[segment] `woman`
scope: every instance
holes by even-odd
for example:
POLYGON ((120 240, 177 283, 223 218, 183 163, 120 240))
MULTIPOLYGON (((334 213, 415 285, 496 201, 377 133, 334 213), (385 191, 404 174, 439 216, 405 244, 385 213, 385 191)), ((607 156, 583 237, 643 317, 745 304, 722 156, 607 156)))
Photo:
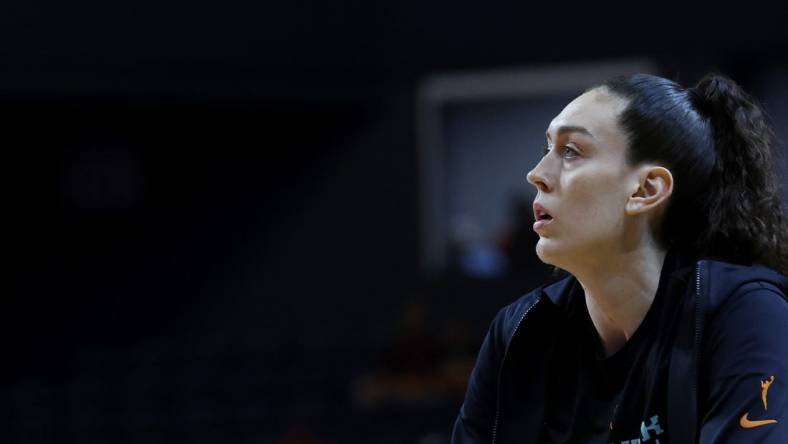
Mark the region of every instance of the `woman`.
POLYGON ((788 443, 788 277, 788 233, 775 173, 774 135, 758 105, 730 79, 712 73, 688 90, 667 79, 642 74, 614 79, 588 90, 565 107, 547 127, 545 155, 526 178, 537 190, 534 206, 537 256, 544 262, 569 273, 563 279, 530 292, 498 312, 482 344, 452 436, 452 443, 777 443, 788 443))

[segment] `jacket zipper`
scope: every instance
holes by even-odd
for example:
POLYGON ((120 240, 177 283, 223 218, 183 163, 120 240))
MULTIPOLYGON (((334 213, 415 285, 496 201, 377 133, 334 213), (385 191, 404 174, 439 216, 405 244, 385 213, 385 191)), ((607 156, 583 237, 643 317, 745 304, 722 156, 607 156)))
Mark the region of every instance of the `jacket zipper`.
POLYGON ((530 310, 541 300, 541 296, 532 304, 531 304, 521 316, 517 323, 511 336, 499 368, 497 387, 496 406, 496 410, 492 433, 492 439, 491 444, 495 444, 500 410, 500 389, 502 372, 509 347, 517 332, 521 323, 530 310))
MULTIPOLYGON (((702 261, 698 261, 696 275, 696 289, 695 312, 695 353, 698 353, 695 357, 695 366, 693 366, 693 370, 694 374, 691 377, 692 384, 691 389, 692 391, 691 398, 696 405, 691 407, 697 409, 697 366, 699 365, 700 355, 700 348, 702 324, 704 320, 702 316, 701 281, 701 271, 702 261)), ((693 424, 692 434, 693 442, 695 439, 695 424, 693 424)), ((697 413, 694 418, 697 422, 697 413)))
MULTIPOLYGON (((701 307, 700 303, 701 279, 701 265, 702 261, 698 261, 696 271, 696 294, 695 309, 696 313, 695 332, 695 350, 699 351, 701 331, 701 319, 699 318, 701 307)), ((506 350, 499 369, 496 405, 496 412, 493 427, 491 444, 495 444, 500 411, 500 383, 502 374, 503 364, 508 353, 508 345, 506 350)), ((528 313, 541 299, 541 297, 530 306, 526 310, 521 316, 516 325, 510 339, 510 344, 523 320, 528 313)), ((692 399, 697 399, 697 371, 692 378, 692 399)))

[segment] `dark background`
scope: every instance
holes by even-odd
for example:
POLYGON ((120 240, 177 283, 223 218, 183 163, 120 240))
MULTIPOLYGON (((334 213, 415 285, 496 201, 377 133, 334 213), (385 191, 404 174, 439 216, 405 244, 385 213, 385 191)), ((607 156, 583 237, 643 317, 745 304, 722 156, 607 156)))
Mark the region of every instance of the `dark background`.
POLYGON ((503 305, 544 280, 542 269, 491 280, 472 279, 453 272, 430 276, 420 271, 416 94, 419 86, 430 74, 636 57, 655 59, 665 74, 687 85, 714 68, 750 87, 767 74, 788 70, 788 34, 782 9, 746 3, 725 10, 690 4, 657 3, 604 8, 592 3, 576 5, 326 1, 208 3, 7 1, 6 2, 0 9, 0 110, 2 114, 5 250, 9 271, 2 312, 4 442, 200 442, 311 443, 446 442, 462 396, 464 380, 492 315, 503 305))

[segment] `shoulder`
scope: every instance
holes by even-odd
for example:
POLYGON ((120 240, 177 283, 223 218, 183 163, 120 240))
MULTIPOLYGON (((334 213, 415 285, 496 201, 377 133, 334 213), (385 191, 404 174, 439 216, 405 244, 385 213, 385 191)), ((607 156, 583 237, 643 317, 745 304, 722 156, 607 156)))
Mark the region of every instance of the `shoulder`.
POLYGON ((783 426, 770 427, 751 426, 765 418, 781 424, 788 413, 788 387, 784 382, 788 374, 788 302, 786 298, 786 278, 773 270, 760 266, 747 266, 704 260, 699 262, 700 290, 709 292, 707 300, 712 306, 708 314, 699 372, 701 416, 703 420, 699 441, 730 442, 785 442, 786 430, 783 426), (767 385, 773 385, 767 394, 767 385))
POLYGON ((787 302, 786 297, 788 293, 788 277, 784 276, 773 269, 760 265, 742 265, 721 261, 704 259, 698 262, 698 271, 700 275, 700 281, 696 283, 700 290, 706 291, 709 296, 708 302, 712 312, 727 309, 736 304, 743 298, 774 298, 769 303, 778 305, 787 302), (756 293, 760 296, 751 296, 756 293))
POLYGON ((788 334, 788 278, 766 267, 758 265, 739 265, 716 261, 701 261, 701 267, 705 266, 707 271, 706 282, 701 281, 701 285, 708 285, 708 302, 710 306, 707 328, 708 336, 707 345, 711 354, 720 357, 727 356, 738 361, 750 352, 788 353, 784 339, 788 334))

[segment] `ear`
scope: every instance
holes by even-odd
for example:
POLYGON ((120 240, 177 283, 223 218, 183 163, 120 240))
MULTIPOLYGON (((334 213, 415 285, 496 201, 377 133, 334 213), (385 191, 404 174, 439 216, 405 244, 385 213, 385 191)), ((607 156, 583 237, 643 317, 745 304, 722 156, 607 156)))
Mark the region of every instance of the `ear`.
POLYGON ((673 178, 671 172, 667 169, 663 167, 650 165, 646 165, 639 170, 637 174, 638 181, 636 190, 630 195, 625 208, 626 214, 632 216, 645 213, 656 210, 666 204, 668 199, 672 193, 673 187, 673 178))

